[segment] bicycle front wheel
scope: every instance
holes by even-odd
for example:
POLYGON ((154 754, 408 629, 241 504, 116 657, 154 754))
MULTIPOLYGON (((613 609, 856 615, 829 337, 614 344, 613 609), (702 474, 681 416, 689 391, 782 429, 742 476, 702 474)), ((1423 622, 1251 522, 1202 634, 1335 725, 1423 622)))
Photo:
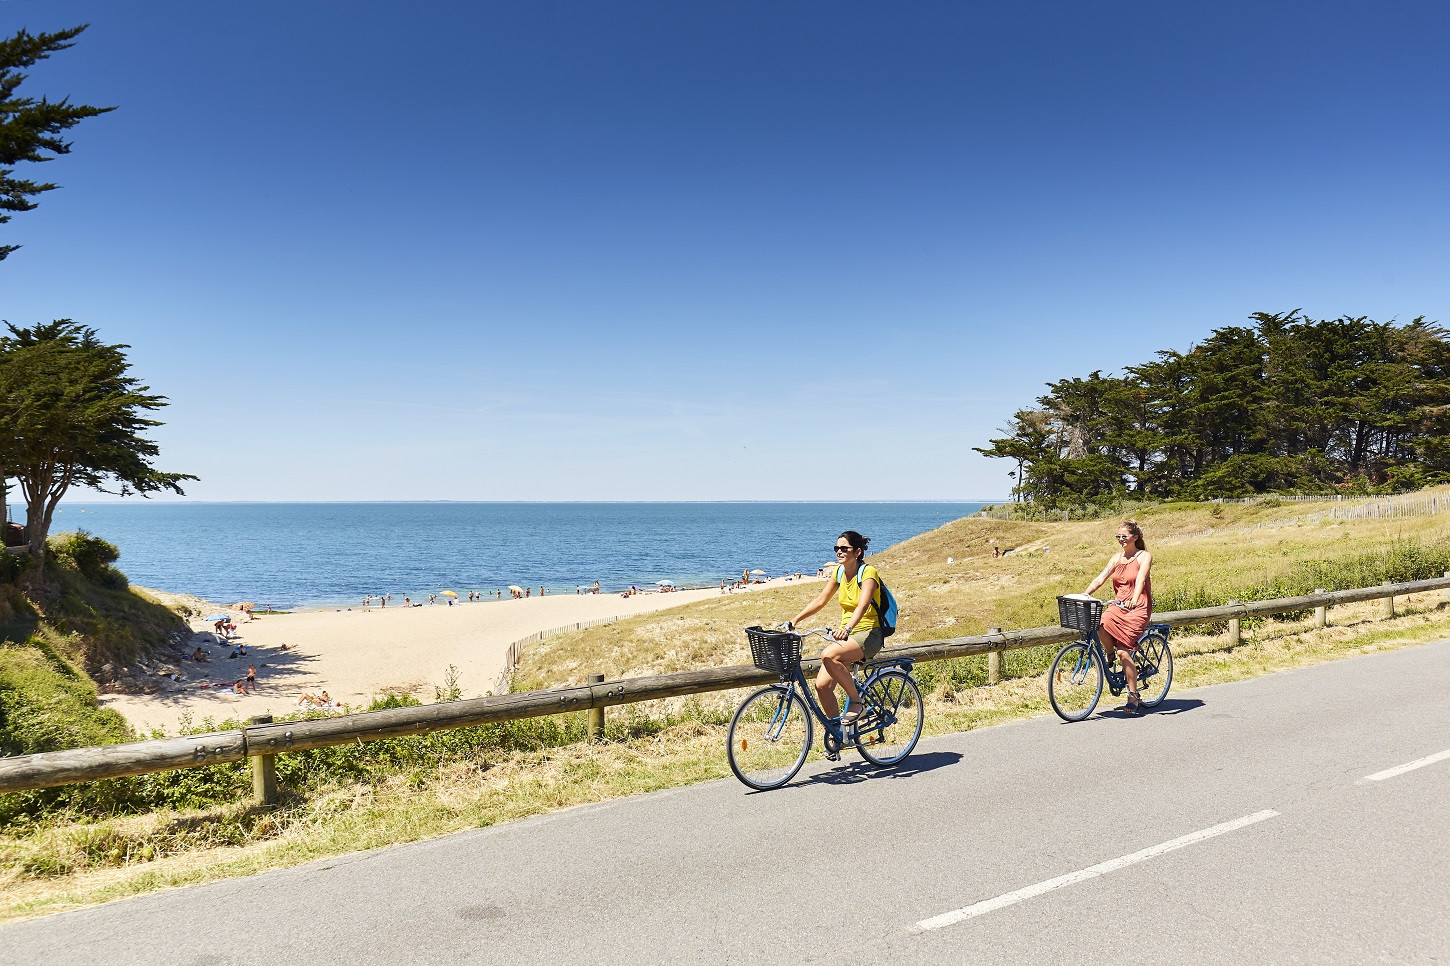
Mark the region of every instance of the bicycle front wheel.
POLYGON ((1154 632, 1141 641, 1136 659, 1138 663, 1140 700, 1144 707, 1152 708, 1161 703, 1170 690, 1173 674, 1173 659, 1166 636, 1154 632))
POLYGON ((924 708, 918 685, 912 676, 900 670, 887 670, 867 683, 864 693, 869 705, 866 714, 857 724, 855 746, 863 758, 878 766, 893 765, 909 755, 919 740, 924 725, 924 708))
POLYGON ((1086 642, 1078 641, 1065 646, 1055 657, 1049 670, 1048 681, 1049 697, 1053 708, 1060 717, 1069 722, 1081 721, 1092 713, 1101 696, 1104 678, 1102 665, 1093 649, 1086 642))
POLYGON ((796 774, 805 762, 813 740, 813 725, 804 702, 794 690, 779 686, 770 686, 753 693, 740 706, 730 724, 728 735, 728 758, 732 771, 741 782, 754 789, 767 790, 782 786, 796 774))

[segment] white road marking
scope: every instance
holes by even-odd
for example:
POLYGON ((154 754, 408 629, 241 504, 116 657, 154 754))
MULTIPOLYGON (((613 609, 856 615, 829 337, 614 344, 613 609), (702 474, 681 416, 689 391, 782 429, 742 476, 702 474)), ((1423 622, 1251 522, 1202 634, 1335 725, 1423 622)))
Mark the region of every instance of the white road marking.
POLYGON ((997 910, 1060 888, 1088 880, 1216 836, 1228 833, 1279 815, 1275 810, 1264 810, 1235 820, 1191 833, 1143 850, 983 901, 918 922, 916 928, 923 931, 943 928, 997 910))
POLYGON ((1389 769, 1370 775, 1355 784, 1362 784, 1369 781, 1382 781, 1443 760, 1450 759, 1450 749, 1406 764, 1389 769))

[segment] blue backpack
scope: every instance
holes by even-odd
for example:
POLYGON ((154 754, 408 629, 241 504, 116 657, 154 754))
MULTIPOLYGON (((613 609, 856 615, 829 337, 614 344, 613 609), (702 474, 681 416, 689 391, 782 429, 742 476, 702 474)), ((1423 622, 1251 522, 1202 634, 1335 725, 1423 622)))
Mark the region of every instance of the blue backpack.
MULTIPOLYGON (((884 637, 888 637, 894 634, 898 620, 898 604, 896 598, 886 586, 883 580, 879 580, 878 592, 879 598, 874 594, 870 605, 876 610, 878 622, 884 637), (884 601, 884 607, 877 600, 884 601)), ((844 567, 837 564, 836 581, 844 584, 844 567)), ((859 587, 860 570, 858 570, 857 580, 859 587)))

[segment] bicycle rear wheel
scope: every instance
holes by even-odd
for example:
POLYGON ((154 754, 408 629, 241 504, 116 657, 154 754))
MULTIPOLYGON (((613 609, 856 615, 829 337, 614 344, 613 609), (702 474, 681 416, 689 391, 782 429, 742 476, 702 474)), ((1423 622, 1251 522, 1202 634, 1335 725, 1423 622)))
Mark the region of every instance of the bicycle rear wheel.
POLYGON ((756 790, 768 790, 782 786, 796 774, 805 762, 813 740, 813 724, 804 702, 794 690, 781 686, 769 686, 749 696, 738 709, 729 727, 727 751, 730 768, 741 782, 756 790))
POLYGON ((855 746, 863 758, 878 766, 893 765, 909 755, 919 740, 924 725, 924 708, 918 685, 912 676, 900 670, 887 670, 869 681, 863 693, 871 706, 856 726, 855 746))
POLYGON ((1086 642, 1079 641, 1067 645, 1056 655, 1049 669, 1048 682, 1049 698, 1056 713, 1067 722, 1081 721, 1092 713, 1101 696, 1104 676, 1101 663, 1093 649, 1086 642))
POLYGON ((1139 672, 1139 692, 1142 705, 1149 708, 1155 707, 1163 701, 1170 689, 1173 675, 1173 659, 1166 636, 1154 632, 1141 641, 1136 659, 1139 672))

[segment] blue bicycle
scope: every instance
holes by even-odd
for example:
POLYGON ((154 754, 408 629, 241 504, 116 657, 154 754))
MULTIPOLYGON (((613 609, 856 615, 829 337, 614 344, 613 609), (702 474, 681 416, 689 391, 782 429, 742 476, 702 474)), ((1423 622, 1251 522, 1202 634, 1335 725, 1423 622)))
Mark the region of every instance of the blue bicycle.
MULTIPOLYGON (((1057 597, 1061 626, 1081 631, 1082 638, 1063 647, 1050 666, 1048 680, 1049 698, 1056 713, 1067 722, 1081 721, 1091 714, 1100 700, 1105 677, 1112 695, 1116 697, 1126 688, 1126 675, 1101 645, 1098 633, 1104 602, 1086 595, 1075 594, 1057 597)), ((1164 700, 1172 683, 1173 659, 1168 643, 1171 625, 1151 622, 1139 640, 1133 655, 1138 677, 1138 687, 1142 707, 1153 708, 1164 700)))
POLYGON ((864 759, 878 766, 891 766, 909 755, 919 740, 925 720, 920 688, 910 673, 915 662, 909 658, 885 658, 852 665, 853 677, 864 700, 859 718, 849 723, 825 715, 800 665, 803 638, 817 635, 834 641, 828 627, 802 633, 784 630, 767 630, 758 626, 745 629, 756 667, 779 674, 781 680, 748 696, 734 715, 728 731, 728 760, 737 779, 755 790, 770 790, 784 785, 803 767, 813 744, 815 719, 824 727, 823 743, 828 756, 836 756, 847 745, 852 743, 864 759))

